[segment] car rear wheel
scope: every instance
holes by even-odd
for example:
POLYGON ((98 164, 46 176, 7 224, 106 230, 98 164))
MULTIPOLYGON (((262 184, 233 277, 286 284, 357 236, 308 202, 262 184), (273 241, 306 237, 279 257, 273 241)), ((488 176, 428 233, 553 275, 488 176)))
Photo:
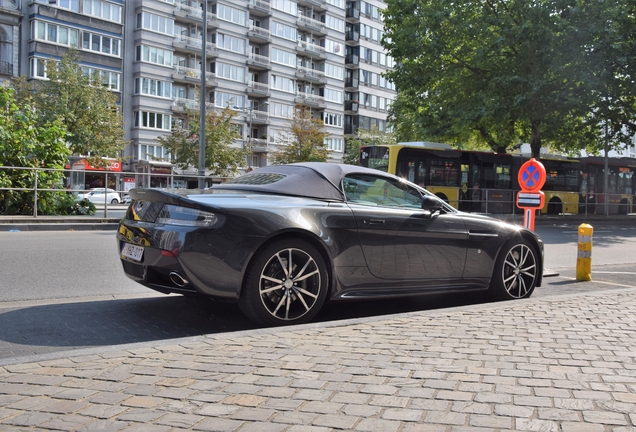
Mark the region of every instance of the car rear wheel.
POLYGON ((239 303, 240 308, 249 319, 262 324, 271 325, 279 325, 305 323, 313 319, 323 305, 327 294, 328 276, 326 264, 319 252, 310 244, 301 240, 289 239, 272 243, 254 258, 247 272, 239 303))
POLYGON ((522 239, 517 239, 507 244, 502 250, 496 262, 494 270, 493 278, 490 289, 491 294, 496 298, 502 300, 528 298, 534 290, 537 282, 539 269, 536 252, 532 246, 522 239))

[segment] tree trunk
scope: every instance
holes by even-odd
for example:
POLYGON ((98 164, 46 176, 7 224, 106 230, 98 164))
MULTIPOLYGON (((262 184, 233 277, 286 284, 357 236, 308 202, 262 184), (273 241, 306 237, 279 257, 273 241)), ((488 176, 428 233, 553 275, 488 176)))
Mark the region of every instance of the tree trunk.
POLYGON ((540 159, 541 139, 540 128, 541 120, 533 120, 531 126, 531 137, 530 141, 531 149, 531 153, 532 157, 538 160, 540 159))

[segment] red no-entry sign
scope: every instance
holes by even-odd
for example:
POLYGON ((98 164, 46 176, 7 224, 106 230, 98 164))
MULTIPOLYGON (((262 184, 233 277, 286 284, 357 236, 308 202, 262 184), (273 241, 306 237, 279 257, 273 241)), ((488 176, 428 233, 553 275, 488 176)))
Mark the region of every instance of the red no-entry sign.
POLYGON ((521 190, 517 195, 517 207, 524 209, 524 227, 534 231, 535 210, 543 208, 545 201, 544 193, 540 191, 546 180, 546 170, 542 163, 533 158, 524 163, 521 167, 518 174, 518 179, 521 190))

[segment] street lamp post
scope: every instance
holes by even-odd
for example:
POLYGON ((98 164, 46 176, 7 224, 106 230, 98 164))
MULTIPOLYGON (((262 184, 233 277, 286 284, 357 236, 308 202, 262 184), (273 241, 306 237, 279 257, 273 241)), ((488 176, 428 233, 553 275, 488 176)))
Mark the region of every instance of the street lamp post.
POLYGON ((200 124, 199 139, 198 182, 198 189, 204 189, 205 185, 205 155, 206 119, 206 66, 207 58, 206 54, 207 30, 207 0, 204 0, 202 4, 202 15, 203 19, 202 28, 201 74, 200 105, 200 124))

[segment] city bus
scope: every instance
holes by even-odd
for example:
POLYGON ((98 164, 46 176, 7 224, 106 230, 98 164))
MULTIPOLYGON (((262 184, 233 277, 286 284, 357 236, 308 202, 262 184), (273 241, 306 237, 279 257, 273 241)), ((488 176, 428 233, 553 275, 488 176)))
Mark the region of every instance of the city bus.
MULTIPOLYGON (((384 146, 362 146, 360 152, 360 165, 400 176, 425 188, 460 210, 487 213, 512 213, 518 211, 515 204, 516 192, 520 190, 518 183, 518 171, 522 164, 530 158, 517 155, 490 152, 457 150, 446 144, 429 142, 410 142, 384 146)), ((546 155, 540 158, 546 169, 547 178, 543 189, 546 204, 541 211, 545 214, 578 213, 582 211, 602 213, 599 209, 597 197, 604 196, 602 185, 603 168, 599 172, 597 158, 569 158, 564 156, 546 155), (592 184, 594 192, 587 192, 592 184)), ((611 180, 610 213, 626 213, 631 211, 636 164, 631 165, 614 160, 610 174, 611 180)))

